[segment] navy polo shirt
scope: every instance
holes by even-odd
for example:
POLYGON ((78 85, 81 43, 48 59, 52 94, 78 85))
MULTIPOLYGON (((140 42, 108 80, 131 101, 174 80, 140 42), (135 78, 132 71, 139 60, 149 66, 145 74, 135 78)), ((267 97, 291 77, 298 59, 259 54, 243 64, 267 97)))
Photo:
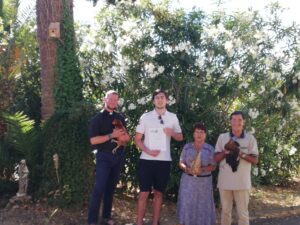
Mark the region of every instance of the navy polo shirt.
MULTIPOLYGON (((121 120, 125 128, 127 126, 126 125, 124 117, 120 114, 114 111, 115 112, 110 113, 110 112, 106 110, 103 110, 100 112, 90 120, 89 125, 89 138, 100 136, 107 135, 113 132, 114 126, 111 122, 115 119, 121 120)), ((94 145, 92 145, 92 148, 101 151, 110 151, 114 149, 117 145, 116 143, 111 141, 112 140, 109 140, 105 142, 100 144, 94 145)), ((118 148, 120 149, 125 148, 122 146, 118 148)))

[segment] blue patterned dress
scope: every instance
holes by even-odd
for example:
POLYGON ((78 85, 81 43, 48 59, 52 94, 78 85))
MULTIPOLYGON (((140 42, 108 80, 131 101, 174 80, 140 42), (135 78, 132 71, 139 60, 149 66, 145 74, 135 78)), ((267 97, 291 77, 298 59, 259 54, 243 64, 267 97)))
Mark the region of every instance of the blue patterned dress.
MULTIPOLYGON (((215 209, 213 195, 212 176, 200 177, 196 177, 187 175, 186 173, 182 173, 178 197, 177 208, 177 216, 181 224, 188 225, 212 225, 216 224, 215 209)), ((213 161, 214 149, 211 145, 205 143, 201 151, 201 166, 215 165, 215 162, 213 161)), ((189 143, 184 146, 180 159, 189 167, 191 166, 191 161, 196 157, 197 153, 196 149, 194 149, 193 143, 189 143)), ((210 171, 206 173, 202 173, 201 175, 209 175, 210 171)))

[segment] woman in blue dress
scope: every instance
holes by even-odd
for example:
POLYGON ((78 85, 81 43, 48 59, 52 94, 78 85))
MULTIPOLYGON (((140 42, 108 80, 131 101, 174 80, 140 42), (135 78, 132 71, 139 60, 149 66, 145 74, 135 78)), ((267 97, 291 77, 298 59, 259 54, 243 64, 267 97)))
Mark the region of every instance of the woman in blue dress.
POLYGON ((177 206, 177 214, 180 225, 213 225, 216 223, 215 210, 213 195, 212 177, 211 172, 216 169, 215 163, 213 160, 214 148, 205 142, 206 136, 206 127, 200 123, 193 124, 192 132, 194 141, 186 144, 183 149, 180 158, 179 166, 183 171, 181 178, 177 206))

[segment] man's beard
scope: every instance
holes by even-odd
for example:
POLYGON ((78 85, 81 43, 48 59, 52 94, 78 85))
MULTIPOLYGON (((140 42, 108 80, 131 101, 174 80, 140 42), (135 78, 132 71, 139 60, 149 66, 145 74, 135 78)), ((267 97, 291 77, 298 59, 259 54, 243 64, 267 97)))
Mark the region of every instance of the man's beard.
POLYGON ((113 108, 107 105, 107 108, 110 110, 114 111, 116 108, 116 107, 113 108))

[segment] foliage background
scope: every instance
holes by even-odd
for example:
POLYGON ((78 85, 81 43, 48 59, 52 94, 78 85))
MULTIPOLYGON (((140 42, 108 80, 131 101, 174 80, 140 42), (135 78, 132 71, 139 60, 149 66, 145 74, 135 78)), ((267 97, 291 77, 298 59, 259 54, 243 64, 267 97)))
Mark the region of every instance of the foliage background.
MULTIPOLYGON (((102 90, 115 89, 119 91, 121 96, 120 109, 128 118, 130 132, 134 134, 135 127, 141 114, 152 109, 151 92, 157 88, 166 89, 170 95, 169 110, 177 114, 181 123, 186 140, 191 140, 190 126, 197 121, 203 121, 208 127, 208 142, 214 145, 219 134, 228 130, 228 117, 231 112, 237 109, 243 110, 247 116, 247 130, 255 135, 259 143, 260 159, 259 165, 253 169, 254 182, 264 184, 282 184, 299 172, 299 118, 300 114, 299 107, 299 27, 295 24, 286 28, 280 21, 280 8, 276 3, 270 6, 264 18, 255 11, 238 12, 229 16, 221 10, 208 15, 201 11, 186 12, 182 10, 171 10, 167 2, 163 4, 155 5, 148 1, 142 1, 138 4, 120 3, 115 6, 105 7, 99 12, 96 25, 91 29, 85 27, 79 32, 81 65, 85 81, 84 92, 86 97, 93 100, 101 99, 102 90)), ((180 173, 177 168, 178 157, 183 143, 173 144, 173 162, 172 179, 168 190, 170 195, 176 195, 180 173)), ((123 180, 134 179, 135 167, 128 166, 137 162, 136 152, 132 151, 133 156, 129 157, 123 180)))
MULTIPOLYGON (((8 18, 3 16, 0 26, 0 57, 1 129, 5 128, 0 136, 0 171, 11 171, 5 178, 1 176, 0 183, 12 179, 15 167, 21 158, 27 158, 30 171, 31 192, 38 197, 47 196, 50 201, 61 206, 70 206, 86 202, 93 183, 94 160, 88 145, 87 130, 88 121, 102 106, 103 93, 112 88, 120 93, 120 110, 127 118, 128 129, 133 137, 140 116, 145 112, 153 109, 151 94, 157 88, 166 89, 170 97, 168 109, 178 115, 185 138, 184 142, 172 144, 172 174, 167 193, 169 197, 176 197, 181 173, 177 165, 180 153, 184 143, 191 140, 191 127, 194 122, 203 121, 208 127, 208 143, 214 145, 219 134, 228 130, 228 117, 231 112, 237 109, 244 111, 247 116, 246 130, 253 133, 258 140, 260 155, 260 162, 252 171, 254 184, 285 184, 300 172, 299 133, 300 111, 299 100, 300 64, 299 51, 300 47, 299 24, 283 25, 280 17, 282 9, 276 4, 270 5, 263 16, 253 10, 228 14, 221 10, 208 14, 199 10, 186 11, 172 9, 167 1, 156 5, 146 0, 133 3, 120 2, 115 5, 104 6, 98 14, 97 21, 93 26, 76 25, 74 34, 73 21, 69 13, 65 14, 62 30, 62 36, 66 42, 58 42, 56 89, 55 95, 57 104, 56 111, 52 118, 44 124, 40 119, 40 71, 35 22, 27 19, 22 26, 14 25, 14 32, 7 28, 8 18), (59 156, 59 183, 52 158, 56 152, 59 156), (16 54, 8 54, 10 49, 19 49, 16 54), (13 69, 8 69, 2 65, 14 65, 13 69), (16 113, 23 110, 24 114, 16 113)), ((132 141, 127 148, 127 156, 122 181, 125 190, 136 193, 137 189, 136 170, 139 154, 132 141)))

